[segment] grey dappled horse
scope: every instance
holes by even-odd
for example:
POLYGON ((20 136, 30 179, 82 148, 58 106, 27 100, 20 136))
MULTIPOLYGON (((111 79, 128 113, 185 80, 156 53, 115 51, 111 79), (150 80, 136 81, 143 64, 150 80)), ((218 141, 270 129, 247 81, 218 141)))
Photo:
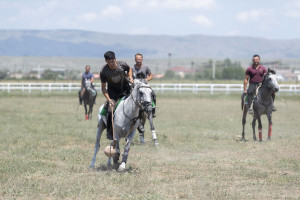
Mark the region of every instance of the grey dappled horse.
POLYGON ((82 98, 84 104, 85 114, 86 120, 93 118, 92 117, 93 106, 95 102, 95 95, 97 95, 93 93, 96 92, 93 90, 91 86, 91 82, 89 80, 85 80, 85 90, 84 94, 82 98), (88 111, 87 109, 87 104, 89 107, 88 111))
MULTIPOLYGON (((116 139, 116 144, 117 152, 113 158, 114 163, 118 162, 120 156, 120 152, 119 143, 120 138, 126 138, 126 144, 124 149, 124 153, 122 157, 122 162, 117 171, 124 171, 126 167, 126 164, 130 148, 131 141, 134 137, 135 131, 139 123, 139 116, 140 110, 146 110, 151 103, 151 93, 152 91, 149 85, 143 80, 135 80, 134 85, 135 85, 130 95, 126 99, 121 101, 117 107, 114 113, 114 122, 113 126, 114 130, 114 134, 116 139)), ((99 121, 98 122, 97 134, 95 146, 95 150, 94 155, 91 162, 90 167, 95 167, 96 156, 99 150, 100 146, 100 140, 103 130, 106 129, 106 123, 107 121, 105 116, 98 114, 99 121)), ((110 166, 111 158, 108 158, 108 163, 110 166)), ((102 105, 99 110, 103 110, 102 109, 104 105, 102 105)), ((154 137, 156 138, 156 134, 154 137)))
MULTIPOLYGON (((255 130, 256 120, 258 120, 258 122, 259 140, 262 141, 262 129, 261 116, 262 114, 266 114, 268 119, 269 126, 268 133, 268 138, 266 139, 270 140, 271 139, 272 131, 272 116, 273 100, 271 96, 273 92, 278 92, 279 90, 279 86, 276 80, 276 78, 275 71, 268 69, 268 73, 264 76, 261 87, 259 89, 256 97, 253 101, 253 110, 254 112, 252 124, 253 133, 253 137, 254 141, 256 141, 256 137, 255 130)), ((245 102, 244 95, 242 95, 242 105, 243 113, 242 126, 243 124, 242 139, 240 139, 245 141, 245 133, 244 131, 246 122, 246 118, 248 111, 250 102, 246 105, 245 102)))

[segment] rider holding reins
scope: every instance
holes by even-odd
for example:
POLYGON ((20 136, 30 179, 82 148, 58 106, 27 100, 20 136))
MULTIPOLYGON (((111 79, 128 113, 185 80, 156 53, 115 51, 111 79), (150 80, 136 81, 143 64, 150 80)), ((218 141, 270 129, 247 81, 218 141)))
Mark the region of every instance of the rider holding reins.
MULTIPOLYGON (((244 80, 244 94, 247 94, 249 107, 248 113, 251 114, 253 114, 253 95, 256 95, 256 90, 262 82, 263 80, 263 76, 267 73, 267 69, 264 66, 260 65, 260 56, 258 55, 254 55, 252 61, 252 66, 251 66, 247 68, 244 80), (248 79, 249 81, 249 86, 247 91, 248 79)), ((272 95, 273 100, 274 102, 275 96, 274 92, 272 95)), ((274 105, 273 107, 273 111, 276 111, 276 109, 274 105)))
POLYGON ((111 118, 112 110, 111 108, 115 105, 119 98, 129 93, 130 91, 129 85, 126 77, 130 78, 129 79, 130 83, 133 83, 132 70, 126 62, 120 61, 116 61, 115 53, 111 51, 107 51, 104 56, 106 63, 102 68, 100 72, 101 85, 101 89, 103 94, 107 100, 105 107, 107 111, 107 139, 113 139, 112 130, 111 118))
POLYGON ((95 99, 96 97, 96 93, 97 95, 96 89, 95 91, 93 83, 94 81, 94 76, 90 71, 90 65, 86 65, 85 70, 86 71, 82 74, 81 85, 81 89, 80 89, 78 94, 79 96, 79 102, 81 106, 82 102, 82 99, 85 92, 85 90, 87 86, 90 88, 87 88, 93 90, 94 96, 95 99), (86 85, 87 84, 89 85, 86 85))
MULTIPOLYGON (((139 78, 144 78, 147 82, 152 80, 153 78, 153 76, 150 69, 147 65, 143 65, 143 56, 141 53, 137 53, 136 55, 135 53, 135 60, 136 64, 134 66, 132 70, 134 79, 139 78)), ((141 133, 145 133, 144 126, 146 119, 146 115, 143 113, 141 116, 141 121, 137 129, 141 133)), ((154 92, 152 92, 152 98, 154 102, 155 105, 156 103, 156 96, 154 92)), ((153 107, 152 114, 153 112, 153 117, 155 117, 155 107, 153 107)))

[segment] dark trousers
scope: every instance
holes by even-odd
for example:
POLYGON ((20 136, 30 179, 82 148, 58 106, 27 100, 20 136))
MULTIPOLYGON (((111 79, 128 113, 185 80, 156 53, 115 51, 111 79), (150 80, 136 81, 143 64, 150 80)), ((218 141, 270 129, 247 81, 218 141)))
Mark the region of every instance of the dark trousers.
POLYGON ((247 90, 247 94, 249 107, 251 107, 253 99, 253 96, 256 95, 256 90, 259 85, 259 83, 251 83, 248 88, 247 90))

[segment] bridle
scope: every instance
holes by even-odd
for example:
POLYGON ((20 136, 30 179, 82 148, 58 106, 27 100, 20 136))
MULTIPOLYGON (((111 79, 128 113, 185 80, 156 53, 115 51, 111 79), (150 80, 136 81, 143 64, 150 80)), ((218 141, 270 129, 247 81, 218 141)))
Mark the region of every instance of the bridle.
MULTIPOLYGON (((140 92, 140 88, 148 88, 152 90, 150 91, 153 91, 151 87, 147 85, 139 85, 134 87, 137 87, 136 92, 137 92, 137 96, 136 101, 133 95, 133 89, 130 94, 130 98, 132 99, 135 104, 136 105, 137 105, 140 110, 143 109, 144 109, 143 106, 143 101, 141 101, 140 92)), ((124 111, 125 106, 123 106, 123 112, 126 117, 130 119, 130 121, 133 121, 134 125, 135 123, 140 117, 140 112, 139 112, 138 116, 132 119, 126 114, 125 109, 124 111)))

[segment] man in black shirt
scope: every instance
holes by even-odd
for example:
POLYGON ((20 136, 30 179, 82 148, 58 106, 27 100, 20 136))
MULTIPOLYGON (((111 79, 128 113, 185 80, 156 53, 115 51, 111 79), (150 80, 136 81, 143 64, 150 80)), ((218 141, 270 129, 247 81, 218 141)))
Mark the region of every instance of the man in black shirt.
POLYGON ((113 139, 112 133, 111 122, 111 108, 115 105, 119 98, 126 95, 129 91, 128 86, 129 85, 126 77, 128 77, 130 82, 133 83, 132 74, 132 69, 128 66, 126 62, 120 61, 116 61, 115 53, 111 51, 107 51, 104 55, 105 60, 107 64, 103 66, 100 72, 101 85, 101 89, 103 94, 107 100, 107 102, 105 106, 107 111, 107 139, 113 139))

